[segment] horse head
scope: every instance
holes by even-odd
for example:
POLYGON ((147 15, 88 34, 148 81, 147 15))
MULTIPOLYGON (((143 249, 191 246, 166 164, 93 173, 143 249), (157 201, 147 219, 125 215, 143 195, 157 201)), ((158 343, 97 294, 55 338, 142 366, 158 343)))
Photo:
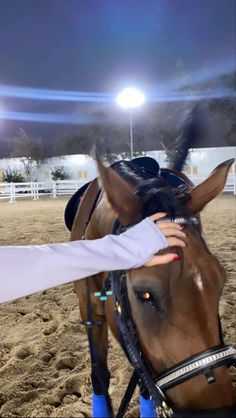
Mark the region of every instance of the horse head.
MULTIPOLYGON (((111 206, 109 210, 114 212, 122 225, 127 226, 135 224, 143 218, 159 211, 164 211, 172 219, 181 218, 184 225, 184 229, 187 235, 186 247, 173 249, 180 257, 180 261, 149 268, 144 267, 126 272, 126 280, 127 292, 130 308, 138 339, 143 354, 154 375, 159 374, 193 356, 204 351, 220 345, 221 339, 218 314, 220 297, 226 280, 226 273, 219 261, 210 251, 203 237, 200 223, 190 221, 197 218, 203 208, 223 190, 229 169, 234 160, 228 160, 216 167, 214 171, 201 183, 195 187, 188 185, 188 189, 180 192, 157 178, 134 183, 121 176, 110 167, 105 167, 98 158, 98 166, 106 197, 111 206)), ((212 371, 210 380, 203 374, 199 374, 167 390, 167 397, 171 404, 177 408, 194 410, 199 409, 213 409, 233 405, 235 401, 231 378, 225 365, 221 365, 212 371)))

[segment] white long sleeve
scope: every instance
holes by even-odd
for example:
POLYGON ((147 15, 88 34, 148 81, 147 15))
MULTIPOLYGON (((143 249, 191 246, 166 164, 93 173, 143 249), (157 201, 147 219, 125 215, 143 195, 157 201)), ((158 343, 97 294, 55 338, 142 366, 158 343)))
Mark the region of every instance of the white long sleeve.
POLYGON ((90 276, 102 271, 106 271, 135 268, 141 266, 160 250, 168 246, 167 240, 159 228, 151 221, 147 218, 121 235, 108 235, 101 239, 93 240, 76 241, 68 243, 26 246, 6 246, 0 247, 0 303, 8 301, 56 286, 67 283, 90 276))

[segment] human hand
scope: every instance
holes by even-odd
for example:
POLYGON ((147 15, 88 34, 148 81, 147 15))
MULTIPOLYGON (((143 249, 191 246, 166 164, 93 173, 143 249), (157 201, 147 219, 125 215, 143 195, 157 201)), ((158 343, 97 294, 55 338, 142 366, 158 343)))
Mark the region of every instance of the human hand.
MULTIPOLYGON (((168 247, 172 247, 174 246, 181 247, 185 247, 186 245, 184 241, 188 236, 183 232, 183 228, 181 225, 165 220, 161 221, 161 218, 165 217, 167 213, 159 212, 150 216, 149 219, 154 222, 159 221, 156 227, 160 229, 166 238, 168 243, 168 247)), ((168 253, 166 254, 153 256, 153 257, 143 265, 147 267, 152 267, 152 266, 170 263, 170 262, 179 260, 180 256, 175 253, 168 253)))

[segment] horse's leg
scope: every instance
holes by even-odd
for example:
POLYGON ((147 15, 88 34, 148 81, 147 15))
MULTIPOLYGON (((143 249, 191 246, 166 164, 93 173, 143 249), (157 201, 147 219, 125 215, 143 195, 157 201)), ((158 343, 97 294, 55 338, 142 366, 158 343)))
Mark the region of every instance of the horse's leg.
POLYGON ((141 384, 140 391, 140 400, 139 398, 140 404, 140 418, 156 418, 157 416, 155 405, 153 401, 151 400, 149 395, 146 389, 145 390, 141 384))
POLYGON ((91 361, 91 378, 93 390, 92 403, 92 416, 95 418, 103 417, 104 418, 113 416, 111 403, 108 391, 109 387, 110 375, 107 366, 108 338, 108 328, 104 311, 104 304, 98 299, 100 298, 94 296, 94 292, 101 290, 101 281, 93 279, 88 281, 89 289, 85 280, 81 281, 75 283, 75 289, 80 301, 80 310, 82 319, 87 329, 91 361), (91 303, 88 309, 88 296, 91 303))
MULTIPOLYGON (((140 417, 143 418, 155 418, 157 417, 155 405, 153 401, 151 400, 149 395, 147 391, 143 386, 141 383, 140 388, 140 417)), ((109 324, 109 326, 113 334, 118 341, 119 341, 117 330, 117 328, 114 315, 114 310, 115 308, 113 299, 112 298, 107 300, 105 307, 106 317, 109 324)))
MULTIPOLYGON (((91 377, 93 389, 92 405, 93 417, 109 417, 113 416, 112 406, 108 391, 109 387, 110 378, 110 374, 107 367, 107 358, 108 336, 108 328, 104 318, 98 316, 94 316, 94 321, 101 320, 102 323, 99 325, 94 325, 92 329, 93 346, 92 350, 90 347, 91 363, 91 377), (96 342, 96 345, 93 343, 96 342)), ((89 335, 90 330, 88 330, 89 335)))

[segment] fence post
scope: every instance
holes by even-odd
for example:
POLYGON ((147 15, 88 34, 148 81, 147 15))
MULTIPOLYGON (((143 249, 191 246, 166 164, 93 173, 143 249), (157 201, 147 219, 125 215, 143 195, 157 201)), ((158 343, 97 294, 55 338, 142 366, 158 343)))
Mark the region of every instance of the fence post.
POLYGON ((30 194, 33 199, 34 200, 35 200, 34 197, 34 186, 33 182, 30 182, 30 194))
POLYGON ((35 184, 36 196, 37 201, 39 198, 39 183, 37 183, 35 184))
POLYGON ((56 183, 54 180, 53 185, 53 198, 57 198, 57 196, 56 183))
POLYGON ((10 183, 10 203, 13 203, 13 194, 12 183, 10 183))
POLYGON ((10 201, 12 203, 14 203, 16 199, 15 196, 15 184, 11 182, 10 185, 10 194, 11 192, 10 201))
POLYGON ((39 199, 38 194, 38 183, 34 182, 33 184, 32 182, 33 188, 33 200, 37 200, 39 199))
POLYGON ((236 167, 235 165, 234 179, 234 195, 236 195, 236 167))
POLYGON ((53 198, 58 198, 58 196, 69 195, 74 194, 78 188, 85 184, 84 182, 80 183, 79 181, 74 181, 53 181, 49 183, 43 184, 46 182, 31 182, 19 183, 8 183, 7 189, 7 193, 6 197, 10 203, 16 202, 18 197, 30 197, 34 200, 38 200, 40 195, 40 190, 44 191, 53 198), (18 193, 25 193, 24 196, 18 193))
POLYGON ((32 183, 33 191, 33 200, 36 200, 36 191, 35 184, 37 183, 32 183))

